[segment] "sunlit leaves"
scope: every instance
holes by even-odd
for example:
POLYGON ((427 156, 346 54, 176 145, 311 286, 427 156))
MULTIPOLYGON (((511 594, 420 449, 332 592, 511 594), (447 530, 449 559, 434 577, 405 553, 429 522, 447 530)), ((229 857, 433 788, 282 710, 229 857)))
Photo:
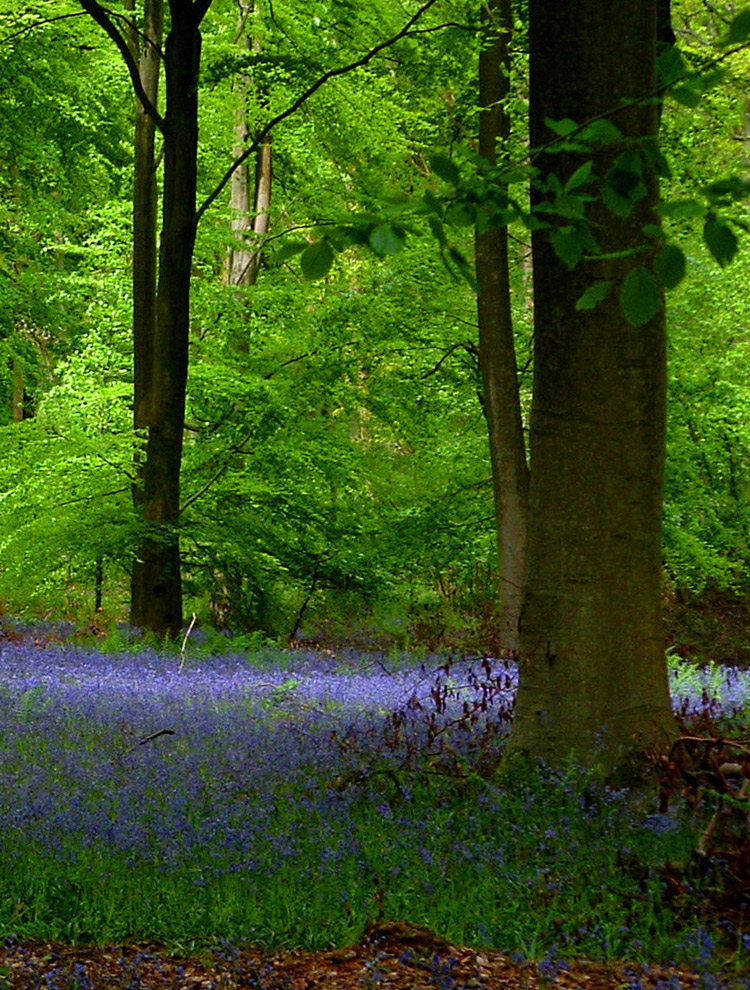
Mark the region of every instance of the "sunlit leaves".
POLYGON ((661 307, 661 294, 659 284, 652 272, 644 266, 638 266, 628 274, 623 284, 620 297, 622 308, 626 318, 631 325, 636 328, 645 324, 654 317, 661 307))

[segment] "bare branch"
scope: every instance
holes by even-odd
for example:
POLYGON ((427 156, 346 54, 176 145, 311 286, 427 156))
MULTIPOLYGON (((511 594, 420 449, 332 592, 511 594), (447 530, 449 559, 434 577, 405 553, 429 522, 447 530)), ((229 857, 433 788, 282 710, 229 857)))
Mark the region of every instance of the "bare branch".
POLYGON ((311 352, 306 352, 286 360, 263 376, 263 380, 269 380, 277 374, 281 370, 286 367, 304 359, 317 356, 320 349, 316 349, 311 352))
POLYGON ((201 497, 225 474, 229 467, 229 463, 224 463, 205 484, 191 495, 180 505, 179 510, 181 514, 191 505, 201 497))
POLYGON ((451 354, 460 349, 465 351, 475 358, 477 356, 478 350, 473 343, 459 342, 451 345, 442 355, 436 364, 426 372, 420 376, 421 380, 425 380, 440 370, 443 364, 451 354))
POLYGON ((171 729, 161 729, 146 736, 133 745, 116 755, 110 762, 114 763, 119 759, 137 750, 138 747, 163 736, 170 735, 176 735, 175 730, 171 729))
POLYGON ((84 9, 102 28, 115 44, 120 52, 128 70, 134 90, 145 111, 152 119, 158 128, 163 131, 164 121, 157 109, 146 94, 141 80, 139 68, 131 52, 127 42, 115 25, 106 10, 95 0, 78 0, 84 9))
MULTIPOLYGON (((381 52, 406 36, 414 24, 439 0, 427 0, 398 33, 377 45, 358 59, 344 66, 330 70, 318 78, 302 95, 283 111, 271 119, 254 137, 250 145, 234 161, 213 191, 206 199, 196 213, 196 223, 222 192, 234 173, 257 149, 272 129, 303 106, 322 86, 332 79, 348 73, 366 65, 381 52)), ((85 0, 86 3, 94 0, 85 0)))
POLYGON ((0 46, 19 37, 39 27, 59 21, 67 19, 79 17, 84 15, 84 11, 73 13, 68 13, 37 21, 22 28, 0 39, 0 46))
POLYGON ((130 491, 130 486, 115 489, 104 492, 98 492, 91 495, 82 496, 70 499, 56 504, 53 508, 57 508, 82 502, 97 501, 104 498, 118 494, 124 493, 130 491))

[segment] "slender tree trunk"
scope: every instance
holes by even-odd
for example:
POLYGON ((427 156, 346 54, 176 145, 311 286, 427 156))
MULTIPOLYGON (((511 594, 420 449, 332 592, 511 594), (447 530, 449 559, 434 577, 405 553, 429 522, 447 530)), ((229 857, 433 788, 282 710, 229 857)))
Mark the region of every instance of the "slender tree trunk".
POLYGON ((20 364, 14 357, 12 360, 12 384, 11 407, 11 415, 12 421, 16 423, 21 422, 26 418, 25 401, 25 383, 20 364))
POLYGON ((249 285, 256 284, 262 256, 263 242, 269 227, 272 184, 272 146, 270 134, 263 141, 258 149, 256 161, 252 229, 252 250, 247 277, 249 285))
POLYGON ((189 0, 173 0, 171 28, 165 44, 166 113, 164 120, 164 183, 155 330, 151 371, 148 436, 141 474, 142 483, 141 512, 149 531, 141 544, 132 579, 131 623, 158 633, 177 634, 182 624, 182 595, 178 533, 180 481, 188 355, 191 268, 196 226, 196 202, 198 81, 201 39, 197 19, 189 0))
MULTIPOLYGON (((254 193, 251 203, 249 167, 245 163, 233 173, 230 184, 232 216, 231 227, 233 236, 238 243, 230 248, 227 260, 227 280, 230 285, 247 286, 255 284, 260 266, 263 239, 268 229, 272 180, 272 148, 270 134, 263 141, 257 151, 254 181, 254 193)), ((245 148, 249 132, 248 127, 246 101, 250 81, 248 75, 240 74, 235 87, 237 102, 234 155, 239 156, 245 148)), ((258 16, 258 0, 241 0, 238 43, 247 50, 260 51, 260 42, 257 32, 253 29, 252 20, 258 16)))
MULTIPOLYGON (((152 384, 152 366, 156 320, 157 234, 158 200, 155 159, 155 123, 136 96, 134 152, 133 219, 133 328, 134 350, 134 424, 136 429, 148 427, 151 417, 152 384)), ((157 106, 163 27, 163 0, 145 0, 142 31, 130 30, 130 46, 134 57, 138 62, 141 81, 145 92, 153 105, 157 106)))
MULTIPOLYGON (((526 536, 526 517, 529 479, 522 425, 511 307, 507 227, 493 227, 475 236, 475 266, 478 288, 477 303, 480 365, 483 382, 483 403, 489 438, 500 567, 501 620, 502 647, 509 652, 517 651, 526 536)), ((504 107, 509 91, 510 41, 513 21, 511 0, 491 0, 483 6, 484 43, 479 59, 479 95, 481 111, 479 121, 479 150, 484 159, 493 166, 497 159, 497 143, 509 137, 509 120, 504 107)))
MULTIPOLYGON (((580 264, 571 271, 555 256, 547 230, 533 234, 535 319, 534 390, 530 442, 531 470, 526 568, 520 630, 520 682, 510 745, 555 762, 565 761, 571 753, 584 762, 613 768, 630 752, 665 746, 675 727, 669 698, 661 615, 661 518, 665 448, 666 371, 664 310, 638 329, 629 324, 622 313, 617 290, 632 267, 644 263, 644 255, 580 264), (608 279, 616 287, 595 310, 577 312, 574 304, 593 280, 608 279)), ((537 149, 552 137, 544 118, 584 120, 609 113, 628 138, 656 141, 658 108, 648 101, 625 110, 622 102, 654 92, 657 0, 530 0, 531 90, 531 142, 537 149)), ((598 199, 589 214, 603 253, 628 251, 644 243, 643 224, 658 224, 656 179, 644 162, 645 193, 627 218, 614 217, 598 199)), ((577 155, 539 155, 535 163, 544 171, 555 171, 564 181, 584 159, 577 155)), ((594 172, 602 177, 620 150, 607 147, 594 153, 594 172)))
MULTIPOLYGON (((230 182, 231 233, 233 242, 230 246, 227 257, 227 282, 231 285, 243 285, 250 265, 251 253, 247 247, 246 241, 251 228, 251 206, 248 162, 244 162, 232 175, 230 182)), ((238 158, 243 151, 249 134, 246 103, 250 80, 246 73, 239 73, 236 79, 234 89, 236 99, 233 155, 238 158)), ((252 17, 254 10, 254 0, 239 0, 239 19, 237 45, 246 52, 252 48, 248 30, 248 20, 252 17)))

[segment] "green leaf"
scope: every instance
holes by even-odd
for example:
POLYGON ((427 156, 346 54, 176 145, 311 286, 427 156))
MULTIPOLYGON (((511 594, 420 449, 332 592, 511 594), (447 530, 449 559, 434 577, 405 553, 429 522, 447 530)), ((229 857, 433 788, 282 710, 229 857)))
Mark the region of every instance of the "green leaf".
POLYGON ((712 182, 701 190, 707 197, 715 201, 722 200, 740 200, 746 198, 750 189, 750 183, 737 176, 729 176, 729 177, 712 182))
POLYGON ((449 254, 451 260, 457 268, 460 274, 471 286, 477 292, 477 286, 475 274, 464 255, 456 247, 450 247, 449 254))
POLYGON ((623 136, 622 131, 611 121, 607 119, 601 119, 588 124, 583 130, 580 135, 581 139, 593 144, 611 144, 619 142, 623 136))
POLYGON ((579 167, 575 171, 566 182, 564 188, 564 192, 567 193, 578 188, 588 182, 592 172, 593 162, 589 160, 579 167))
POLYGON ((456 227, 467 227, 474 224, 476 217, 476 209, 474 205, 470 203, 459 202, 451 204, 446 211, 446 222, 456 227))
POLYGON ((427 189, 424 194, 421 203, 425 204, 423 212, 427 214, 432 213, 442 218, 443 213, 443 207, 441 201, 431 190, 427 189))
POLYGON ((668 161, 655 144, 648 143, 641 147, 645 158, 658 177, 668 179, 672 177, 671 167, 668 161))
POLYGON ((571 269, 575 267, 582 257, 584 245, 584 238, 580 229, 570 226, 565 226, 553 232, 551 236, 551 242, 556 255, 571 269))
POLYGON ((641 228, 644 235, 658 240, 663 241, 667 236, 661 226, 654 224, 646 224, 641 228))
POLYGON ((666 289, 674 289, 683 279, 686 272, 686 257, 683 251, 677 245, 667 243, 662 249, 655 261, 655 270, 666 289))
POLYGON ((711 254, 721 267, 727 266, 733 260, 738 248, 737 237, 726 222, 714 217, 709 217, 706 221, 703 231, 703 239, 711 254))
POLYGON ((678 48, 674 45, 665 45, 657 58, 657 65, 658 77, 660 86, 670 86, 684 76, 687 70, 687 66, 683 57, 678 48))
POLYGON ((726 76, 726 70, 717 67, 712 70, 704 73, 696 77, 695 86, 703 93, 715 88, 723 82, 726 76))
POLYGON ((446 156, 442 155, 436 155, 431 157, 430 162, 430 166, 433 173, 443 180, 453 185, 458 185, 460 178, 460 173, 458 168, 454 162, 446 156))
POLYGON ((388 224, 381 224, 372 231, 369 237, 369 242, 374 251, 379 255, 383 256, 395 254, 403 248, 405 240, 403 228, 398 227, 388 224))
POLYGON ((608 185, 603 185, 601 194, 603 201, 609 210, 615 215, 622 218, 627 217, 632 211, 634 203, 630 200, 621 196, 613 189, 608 185))
POLYGON ((726 46, 736 44, 741 44, 747 41, 750 36, 750 8, 746 8, 734 17, 730 25, 728 34, 722 44, 726 46))
POLYGON ((608 281, 601 281, 595 283, 588 288, 576 302, 575 307, 577 311, 590 310, 592 309, 605 298, 608 293, 612 283, 608 281))
POLYGON ((328 274, 334 259, 333 249, 327 240, 320 240, 308 246, 301 256, 300 262, 304 278, 311 281, 322 278, 328 274))
POLYGON ((429 216, 428 221, 432 234, 443 248, 447 247, 447 240, 442 222, 436 216, 429 216))
POLYGON ((605 184, 602 189, 602 197, 609 210, 620 217, 628 216, 634 205, 648 193, 646 187, 642 180, 643 164, 640 154, 632 148, 621 154, 607 174, 605 184))
POLYGON ((659 211, 663 216, 678 219, 688 219, 705 216, 705 207, 701 205, 698 201, 691 199, 684 200, 677 200, 660 204, 659 211))
POLYGON ((684 85, 669 88, 669 95, 679 104, 689 108, 696 108, 700 102, 700 93, 688 86, 684 85))
POLYGON ((661 297, 659 285, 652 272, 642 265, 630 271, 623 284, 621 292, 621 305, 626 318, 630 325, 637 328, 645 324, 655 316, 661 305, 661 297))
POLYGON ((274 259, 277 264, 281 264, 300 253, 308 246, 308 242, 301 240, 286 241, 275 254, 274 259))
POLYGON ((557 136, 565 137, 577 130, 579 125, 570 118, 565 118, 557 121, 550 118, 545 118, 544 122, 546 127, 554 132, 557 136))

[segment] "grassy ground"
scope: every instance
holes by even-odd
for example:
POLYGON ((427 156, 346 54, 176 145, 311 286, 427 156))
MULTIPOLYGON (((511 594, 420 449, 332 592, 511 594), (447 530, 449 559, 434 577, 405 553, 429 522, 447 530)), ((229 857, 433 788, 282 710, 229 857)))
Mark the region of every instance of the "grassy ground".
MULTIPOLYGON (((669 962, 711 957, 717 966, 740 973, 750 968, 750 938, 739 904, 718 899, 716 875, 685 868, 718 798, 709 794, 690 804, 675 798, 669 810, 659 812, 655 785, 633 792, 602 787, 574 769, 559 774, 525 763, 499 779, 473 771, 493 766, 500 754, 512 703, 515 671, 497 662, 456 662, 446 671, 437 660, 417 662, 393 656, 268 651, 250 656, 171 656, 144 649, 115 653, 5 639, 0 647, 0 935, 98 942, 151 940, 190 950, 230 939, 270 948, 318 948, 344 944, 360 935, 367 920, 402 919, 428 926, 454 944, 498 947, 535 959, 549 954, 669 962)), ((674 669, 676 703, 686 719, 724 718, 739 729, 750 693, 750 681, 743 672, 703 671, 680 665, 674 669)))

